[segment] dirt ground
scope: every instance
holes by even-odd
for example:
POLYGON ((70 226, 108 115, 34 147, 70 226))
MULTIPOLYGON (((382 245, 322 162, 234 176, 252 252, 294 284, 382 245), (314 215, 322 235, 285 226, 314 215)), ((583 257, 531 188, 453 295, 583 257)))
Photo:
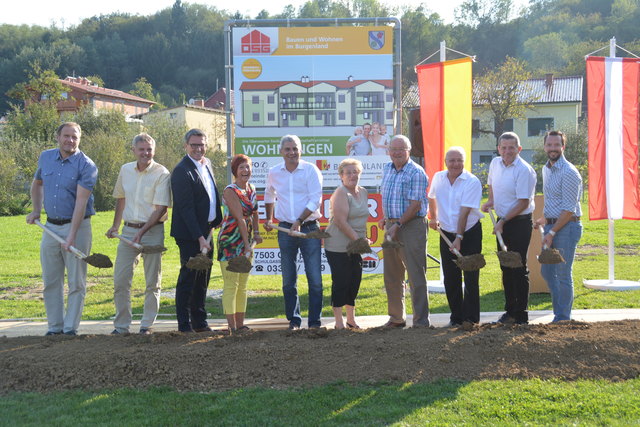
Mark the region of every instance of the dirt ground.
POLYGON ((253 331, 230 336, 219 333, 182 334, 175 332, 124 336, 96 335, 0 338, 0 395, 15 391, 45 391, 76 389, 144 388, 158 386, 167 386, 183 391, 210 391, 249 387, 282 388, 325 384, 340 381, 352 383, 405 382, 427 382, 442 378, 467 380, 518 378, 604 379, 617 381, 640 376, 640 321, 613 321, 597 323, 563 322, 558 324, 509 326, 485 325, 470 330, 441 328, 392 330, 372 329, 359 331, 341 330, 253 331))

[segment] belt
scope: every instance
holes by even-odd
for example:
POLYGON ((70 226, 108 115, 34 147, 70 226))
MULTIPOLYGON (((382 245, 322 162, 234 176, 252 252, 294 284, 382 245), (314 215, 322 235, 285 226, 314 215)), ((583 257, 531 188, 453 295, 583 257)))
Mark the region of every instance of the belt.
MULTIPOLYGON (((71 223, 72 219, 55 219, 47 217, 47 221, 45 222, 60 226, 63 225, 71 223)), ((90 217, 90 215, 88 215, 83 218, 84 219, 86 219, 90 217)))
MULTIPOLYGON (((524 214, 515 216, 509 220, 507 221, 520 220, 525 220, 532 219, 532 214, 530 213, 526 214, 524 214)), ((498 217, 498 220, 503 219, 505 219, 502 217, 498 217)))
POLYGON ((143 228, 146 223, 134 223, 125 221, 124 224, 124 225, 132 228, 139 229, 143 228))
MULTIPOLYGON (((309 220, 311 221, 306 221, 301 224, 300 227, 312 225, 317 224, 318 221, 316 220, 309 220)), ((292 223, 284 221, 280 221, 279 224, 280 226, 291 227, 292 225, 292 223)))
MULTIPOLYGON (((546 218, 546 224, 548 225, 555 224, 558 220, 558 218, 546 218)), ((574 216, 572 216, 569 220, 569 222, 580 222, 580 217, 574 216)))

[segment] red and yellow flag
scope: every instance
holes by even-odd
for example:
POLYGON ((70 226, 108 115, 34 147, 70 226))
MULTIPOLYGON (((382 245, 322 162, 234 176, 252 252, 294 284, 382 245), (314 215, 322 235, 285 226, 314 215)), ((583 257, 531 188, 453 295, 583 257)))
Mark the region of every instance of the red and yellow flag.
POLYGON ((420 101, 420 113, 422 129, 425 160, 425 170, 430 180, 436 172, 444 169, 444 157, 448 149, 452 146, 462 146, 466 152, 465 168, 471 172, 472 124, 472 61, 470 57, 438 63, 420 65, 416 67, 420 101))

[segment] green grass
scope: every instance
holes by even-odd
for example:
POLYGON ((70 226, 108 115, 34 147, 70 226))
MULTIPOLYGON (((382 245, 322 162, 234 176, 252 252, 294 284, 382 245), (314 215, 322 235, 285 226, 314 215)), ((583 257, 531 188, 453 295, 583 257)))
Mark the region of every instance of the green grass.
MULTIPOLYGON (((36 226, 27 226, 23 216, 0 217, 0 318, 46 318, 42 301, 42 284, 39 257, 39 243, 42 231, 36 226)), ((582 285, 583 279, 606 279, 608 272, 607 243, 607 221, 587 221, 574 266, 575 294, 575 309, 621 308, 640 308, 640 291, 606 292, 587 289, 582 285)), ((490 222, 486 218, 483 222, 484 242, 483 249, 488 265, 480 271, 481 311, 501 311, 504 304, 500 270, 495 252, 495 238, 491 233, 490 222)), ((251 277, 249 284, 250 295, 247 313, 248 317, 284 317, 280 276, 255 275, 251 277)), ((640 280, 640 273, 637 264, 640 242, 640 226, 636 221, 616 220, 616 247, 626 250, 615 257, 615 279, 640 280)), ((90 267, 88 281, 89 285, 83 319, 87 320, 107 319, 114 315, 112 269, 100 270, 90 267)), ((358 315, 378 315, 386 313, 386 296, 381 275, 366 274, 363 279, 357 307, 358 315)), ((105 253, 115 260, 117 241, 103 237, 112 220, 113 212, 101 212, 93 218, 93 252, 105 253)), ((163 276, 162 287, 164 291, 174 289, 179 269, 179 253, 173 239, 169 237, 167 225, 165 242, 168 249, 163 258, 163 276)), ((142 314, 144 284, 142 268, 136 270, 132 292, 134 314, 142 314)), ((533 294, 530 299, 530 310, 545 310, 552 308, 549 294, 533 294)), ((431 311, 435 313, 449 312, 446 297, 442 294, 430 294, 431 311)), ((207 308, 214 318, 223 318, 221 299, 208 299, 207 308)), ((332 316, 329 304, 330 276, 324 275, 325 299, 323 316, 332 316)), ((299 282, 303 315, 306 315, 307 289, 305 276, 301 274, 299 282)), ((221 289, 222 283, 218 264, 215 263, 209 289, 221 289)), ((174 315, 173 298, 163 297, 161 301, 161 314, 174 315)), ((430 230, 428 247, 429 253, 439 257, 437 234, 430 230)), ((428 270, 428 279, 433 280, 439 278, 438 268, 428 270)), ((410 313, 412 305, 406 304, 410 313)))
POLYGON ((545 425, 553 424, 574 425, 628 425, 640 423, 640 378, 621 382, 591 381, 564 382, 563 381, 521 380, 465 382, 446 380, 425 384, 373 384, 354 386, 341 383, 319 387, 282 390, 248 389, 211 393, 179 393, 167 388, 159 388, 143 391, 125 389, 96 392, 74 391, 42 394, 30 393, 13 393, 0 399, 0 425, 99 425, 103 426, 138 425, 284 425, 306 426, 327 425, 469 425, 522 424, 545 425))

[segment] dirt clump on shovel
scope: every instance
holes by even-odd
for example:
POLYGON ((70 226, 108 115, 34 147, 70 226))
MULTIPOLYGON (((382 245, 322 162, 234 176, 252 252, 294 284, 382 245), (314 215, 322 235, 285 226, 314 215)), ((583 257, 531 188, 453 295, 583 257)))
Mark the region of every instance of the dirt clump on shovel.
POLYGON ((167 248, 161 245, 150 245, 148 246, 143 246, 143 248, 140 252, 144 254, 148 254, 161 253, 167 251, 167 248))
POLYGON ((92 266, 99 268, 109 268, 113 267, 113 264, 109 257, 103 254, 97 253, 92 254, 82 259, 92 266))
POLYGON ((314 230, 310 232, 306 233, 305 238, 313 238, 317 239, 330 238, 331 234, 321 229, 317 229, 319 230, 314 230))
POLYGON ((500 264, 505 267, 512 268, 518 268, 523 267, 520 254, 516 252, 512 251, 498 251, 497 254, 500 264))
POLYGON ((207 255, 201 253, 191 258, 187 261, 186 267, 194 270, 198 270, 205 271, 212 267, 213 262, 207 255))
POLYGON ((245 255, 241 255, 230 259, 226 268, 227 271, 239 273, 246 273, 250 272, 252 268, 252 264, 249 258, 245 255))
POLYGON ((463 271, 477 271, 486 266, 486 260, 482 254, 474 254, 458 257, 455 261, 456 265, 463 271))
POLYGON ((362 254, 371 253, 372 249, 369 244, 368 240, 365 238, 359 238, 355 240, 348 243, 346 249, 348 254, 362 254))
POLYGON ((556 264, 562 263, 566 262, 558 250, 553 248, 546 248, 541 251, 541 253, 538 257, 538 261, 542 264, 556 264))

